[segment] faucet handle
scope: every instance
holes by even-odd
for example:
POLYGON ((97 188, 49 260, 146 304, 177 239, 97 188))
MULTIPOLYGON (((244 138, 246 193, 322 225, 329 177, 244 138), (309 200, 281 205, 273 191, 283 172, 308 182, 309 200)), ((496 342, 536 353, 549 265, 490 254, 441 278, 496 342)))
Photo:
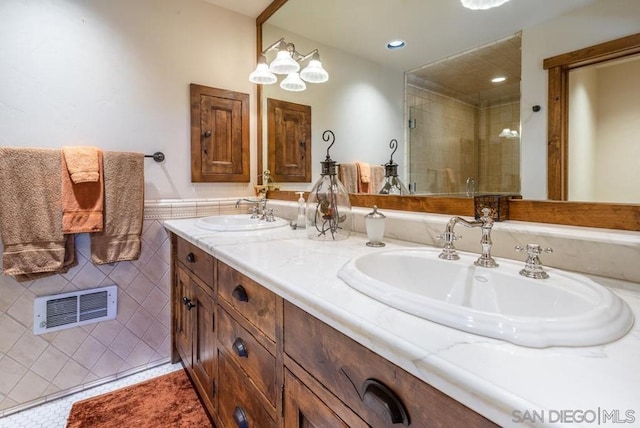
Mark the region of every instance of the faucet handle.
POLYGON ((452 233, 448 239, 447 234, 445 231, 445 233, 439 234, 434 237, 440 241, 446 240, 451 242, 462 239, 462 235, 456 235, 452 233))
POLYGON ((258 209, 257 205, 254 205, 249 208, 249 213, 251 213, 251 219, 255 219, 259 218, 258 213, 258 209))
POLYGON ((265 216, 265 220, 268 222, 272 222, 276 221, 276 220, 273 213, 273 208, 268 208, 265 216))
POLYGON ((539 255, 543 253, 551 253, 553 252, 552 248, 543 248, 538 244, 534 244, 528 243, 525 248, 518 244, 515 248, 518 252, 527 252, 527 258, 524 269, 520 270, 520 275, 531 278, 538 279, 545 279, 550 276, 544 270, 539 258, 539 255))

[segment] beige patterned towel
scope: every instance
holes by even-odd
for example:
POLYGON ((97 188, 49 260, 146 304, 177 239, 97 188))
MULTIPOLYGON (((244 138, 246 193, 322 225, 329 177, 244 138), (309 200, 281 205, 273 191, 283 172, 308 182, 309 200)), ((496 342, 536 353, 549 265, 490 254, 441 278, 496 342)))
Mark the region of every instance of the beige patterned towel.
POLYGON ((28 275, 46 272, 51 273, 63 273, 74 262, 73 237, 65 238, 62 228, 61 185, 61 151, 52 149, 0 147, 0 232, 3 248, 2 261, 3 273, 15 276, 20 280, 29 279, 28 275))
POLYGON ((144 155, 140 153, 119 152, 105 151, 103 155, 104 193, 104 231, 91 234, 91 251, 93 264, 103 264, 129 260, 135 260, 140 256, 144 200, 144 155))

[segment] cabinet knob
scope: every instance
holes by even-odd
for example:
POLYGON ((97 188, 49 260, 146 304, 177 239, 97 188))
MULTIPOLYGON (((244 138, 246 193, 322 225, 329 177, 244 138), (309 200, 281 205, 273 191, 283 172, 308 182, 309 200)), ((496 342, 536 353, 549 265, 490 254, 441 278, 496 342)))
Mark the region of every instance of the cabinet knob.
POLYGON ((194 263, 195 261, 195 257, 194 253, 190 252, 191 253, 188 253, 186 257, 186 261, 190 263, 194 263))
POLYGON ((209 137, 210 137, 212 133, 210 132, 212 131, 208 130, 204 132, 204 137, 208 138, 209 137))
POLYGON ((232 293, 232 296, 237 300, 241 302, 248 302, 249 298, 247 293, 243 286, 239 285, 237 285, 234 289, 232 293))
POLYGON ((190 301, 192 300, 186 297, 183 297, 182 300, 183 304, 187 307, 188 310, 190 310, 194 307, 197 306, 190 301))
POLYGON ((404 406, 398 396, 385 385, 381 382, 375 379, 370 378, 365 381, 361 387, 360 394, 362 401, 376 413, 386 419, 392 424, 402 424, 406 426, 410 425, 409 416, 404 406))
POLYGON ((245 412, 241 407, 237 406, 235 409, 233 416, 235 422, 238 428, 249 428, 249 425, 247 417, 245 412))
POLYGON ((242 339, 240 338, 236 338, 232 345, 233 349, 238 356, 241 357, 245 358, 248 356, 248 352, 246 347, 242 339))

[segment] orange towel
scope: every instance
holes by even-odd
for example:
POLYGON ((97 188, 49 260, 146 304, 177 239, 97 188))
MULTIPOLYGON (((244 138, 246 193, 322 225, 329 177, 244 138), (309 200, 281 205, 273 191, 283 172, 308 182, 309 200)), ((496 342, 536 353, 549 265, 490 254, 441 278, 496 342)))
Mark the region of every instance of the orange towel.
POLYGON ((101 158, 99 158, 99 151, 96 147, 76 146, 62 148, 64 161, 66 162, 67 167, 72 182, 75 184, 87 182, 98 182, 101 178, 100 170, 101 166, 101 158))
POLYGON ((370 193, 370 183, 371 179, 370 172, 370 168, 369 164, 362 162, 356 162, 357 175, 358 191, 360 193, 370 193))
POLYGON ((63 233, 67 234, 91 232, 98 232, 103 230, 103 199, 102 160, 103 154, 99 149, 97 153, 98 159, 98 180, 74 183, 72 177, 73 173, 68 167, 66 160, 66 155, 61 156, 62 172, 61 182, 62 184, 62 202, 63 214, 62 225, 63 233))

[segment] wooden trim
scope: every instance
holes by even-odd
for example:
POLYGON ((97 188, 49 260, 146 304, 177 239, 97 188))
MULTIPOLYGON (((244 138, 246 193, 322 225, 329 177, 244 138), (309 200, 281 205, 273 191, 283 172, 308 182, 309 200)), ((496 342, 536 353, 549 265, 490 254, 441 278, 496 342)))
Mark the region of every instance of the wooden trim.
MULTIPOLYGON (((631 231, 640 231, 640 206, 631 204, 580 203, 561 201, 539 201, 516 199, 510 199, 509 204, 509 220, 577 226, 624 230, 631 231)), ((371 207, 375 205, 380 208, 415 212, 474 217, 474 203, 472 198, 460 198, 440 197, 351 194, 350 199, 352 206, 365 207, 371 207)), ((299 196, 293 191, 270 191, 268 195, 270 199, 296 201, 299 196)), ((309 197, 307 192, 305 199, 309 197)))
MULTIPOLYGON (((263 117, 262 96, 263 90, 262 85, 257 85, 257 89, 256 93, 257 99, 257 138, 256 142, 257 160, 257 185, 262 185, 264 168, 263 159, 263 117)), ((256 58, 261 54, 263 49, 262 46, 263 42, 262 37, 262 24, 278 10, 283 5, 288 1, 286 0, 274 0, 256 19, 256 58)))
POLYGON ((543 69, 551 69, 557 67, 561 67, 570 69, 599 62, 630 55, 640 52, 640 33, 602 43, 585 48, 548 58, 543 61, 543 69))

